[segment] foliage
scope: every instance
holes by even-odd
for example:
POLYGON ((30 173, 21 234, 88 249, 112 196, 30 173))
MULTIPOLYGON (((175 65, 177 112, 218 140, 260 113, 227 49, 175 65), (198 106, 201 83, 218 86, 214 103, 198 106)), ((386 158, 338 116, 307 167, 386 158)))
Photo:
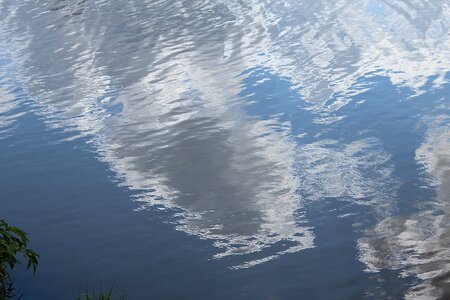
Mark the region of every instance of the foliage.
POLYGON ((86 292, 76 299, 79 300, 125 300, 126 296, 124 295, 119 298, 117 298, 113 297, 112 292, 113 294, 113 287, 112 287, 107 291, 103 291, 103 284, 101 284, 99 293, 97 294, 94 289, 90 294, 87 289, 86 292))
MULTIPOLYGON (((5 300, 13 297, 13 289, 9 274, 10 270, 14 269, 17 265, 22 263, 17 256, 22 256, 27 264, 27 269, 32 268, 34 273, 36 271, 39 255, 32 250, 28 248, 29 241, 26 233, 20 229, 14 226, 10 226, 5 220, 0 219, 0 300, 5 300)), ((90 294, 88 290, 76 299, 81 300, 125 300, 127 296, 123 295, 122 297, 118 298, 113 297, 113 287, 106 291, 103 290, 103 286, 102 284, 98 293, 93 290, 90 294)))
POLYGON ((9 277, 9 271, 13 269, 17 265, 22 263, 17 257, 20 254, 25 260, 27 264, 27 269, 32 268, 35 273, 39 256, 39 255, 27 247, 29 241, 26 233, 17 227, 11 226, 4 220, 0 220, 0 299, 6 299, 11 296, 12 290, 12 284, 9 277))

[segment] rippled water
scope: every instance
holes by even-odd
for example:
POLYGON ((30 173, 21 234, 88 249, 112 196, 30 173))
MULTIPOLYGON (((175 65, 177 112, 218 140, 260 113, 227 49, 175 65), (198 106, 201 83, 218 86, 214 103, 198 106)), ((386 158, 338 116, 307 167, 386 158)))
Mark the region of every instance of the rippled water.
POLYGON ((282 299, 437 298, 450 296, 450 2, 429 0, 295 1, 217 1, 112 1, 88 0, 22 1, 0 0, 0 180, 2 216, 28 230, 42 261, 36 278, 17 271, 17 285, 24 290, 26 299, 68 299, 103 280, 115 280, 118 291, 127 289, 130 299, 282 299))

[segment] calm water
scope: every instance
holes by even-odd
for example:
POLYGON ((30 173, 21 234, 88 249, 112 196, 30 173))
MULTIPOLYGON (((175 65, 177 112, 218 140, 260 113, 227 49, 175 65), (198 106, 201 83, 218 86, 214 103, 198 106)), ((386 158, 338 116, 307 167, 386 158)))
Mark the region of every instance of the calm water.
POLYGON ((164 1, 158 0, 103 1, 97 0, 22 1, 0 0, 0 216, 26 230, 42 260, 35 277, 21 269, 14 273, 15 282, 24 299, 73 299, 87 288, 115 282, 115 291, 127 291, 128 299, 431 299, 450 297, 450 3, 446 0, 307 0, 303 1, 243 0, 164 1))

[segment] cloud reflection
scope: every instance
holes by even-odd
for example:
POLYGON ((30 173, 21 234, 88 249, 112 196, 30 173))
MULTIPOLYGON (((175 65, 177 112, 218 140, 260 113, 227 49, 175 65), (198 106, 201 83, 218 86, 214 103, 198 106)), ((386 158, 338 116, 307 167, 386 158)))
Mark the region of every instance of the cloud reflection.
MULTIPOLYGON (((303 99, 316 104, 313 109, 335 111, 347 103, 356 92, 349 89, 361 76, 375 71, 387 74, 393 83, 420 90, 426 78, 437 75, 436 84, 443 83, 443 71, 450 69, 445 55, 450 47, 441 38, 449 33, 449 8, 445 5, 430 1, 419 1, 413 5, 403 1, 303 1, 248 1, 60 1, 22 2, 1 0, 2 32, 15 63, 19 66, 24 88, 39 106, 47 124, 68 131, 68 139, 84 137, 94 144, 100 156, 118 175, 126 186, 140 194, 138 201, 143 206, 156 205, 183 210, 177 228, 187 233, 213 240, 222 251, 216 257, 241 254, 250 255, 239 266, 245 267, 269 260, 281 254, 314 247, 314 232, 305 215, 302 194, 312 200, 327 197, 346 197, 357 203, 377 207, 381 211, 389 211, 391 204, 383 200, 391 191, 380 185, 391 180, 392 169, 378 139, 368 138, 343 145, 338 140, 324 140, 298 146, 291 135, 291 124, 273 117, 265 120, 245 114, 245 101, 238 96, 242 90, 246 70, 261 66, 290 79, 303 99), (253 255, 267 248, 273 249, 269 255, 253 255), (412 38, 401 38, 405 33, 412 38)), ((332 123, 333 119, 323 119, 317 114, 316 124, 332 123)))
MULTIPOLYGON (((261 32, 260 39, 252 49, 264 54, 258 62, 291 79, 299 88, 306 100, 323 105, 330 105, 329 109, 335 110, 349 102, 355 91, 350 89, 362 75, 376 72, 390 78, 393 84, 406 86, 420 93, 422 88, 430 77, 434 77, 437 85, 443 83, 445 74, 450 68, 448 56, 450 52, 449 38, 450 18, 450 7, 445 3, 424 0, 415 2, 374 0, 356 1, 323 1, 252 1, 242 9, 239 1, 229 1, 228 5, 241 22, 253 30, 261 32), (338 98, 332 103, 326 103, 333 97, 338 98)), ((247 43, 254 45, 253 40, 247 43)))
POLYGON ((449 115, 442 115, 424 118, 424 123, 429 126, 428 132, 425 142, 416 150, 416 158, 417 162, 429 176, 429 184, 436 187, 437 197, 422 205, 423 209, 416 213, 404 218, 390 217, 383 220, 371 231, 371 237, 361 239, 358 244, 361 254, 360 260, 366 264, 368 271, 375 272, 385 268, 399 270, 403 276, 416 276, 422 281, 410 289, 405 296, 408 299, 428 299, 445 298, 450 296, 449 270, 450 244, 450 161, 450 144, 449 115))

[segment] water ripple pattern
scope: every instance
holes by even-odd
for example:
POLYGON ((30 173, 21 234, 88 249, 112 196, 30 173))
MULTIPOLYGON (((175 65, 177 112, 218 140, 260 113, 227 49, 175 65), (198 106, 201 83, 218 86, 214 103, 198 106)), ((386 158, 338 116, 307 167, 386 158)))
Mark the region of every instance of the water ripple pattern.
POLYGON ((370 272, 407 267, 407 272, 424 280, 423 295, 434 294, 435 278, 442 276, 448 249, 440 246, 448 233, 446 203, 449 199, 448 114, 430 122, 426 139, 416 152, 416 159, 439 192, 431 209, 401 220, 393 217, 398 209, 397 196, 402 180, 395 171, 395 165, 382 137, 370 126, 358 129, 342 126, 347 119, 352 120, 349 110, 362 105, 373 87, 362 80, 384 77, 397 89, 409 89, 408 102, 425 93, 428 85, 438 88, 448 83, 447 73, 450 69, 450 6, 444 1, 422 0, 303 1, 237 0, 172 1, 158 0, 121 1, 85 0, 20 1, 0 0, 0 138, 12 134, 18 105, 10 82, 18 82, 33 101, 32 107, 48 126, 67 132, 66 140, 84 139, 93 144, 97 154, 115 173, 120 183, 135 192, 140 209, 156 207, 173 211, 176 218, 174 226, 179 230, 211 241, 218 249, 215 258, 238 257, 230 268, 248 268, 280 256, 316 247, 315 225, 308 217, 308 206, 329 198, 363 207, 375 220, 384 220, 358 241, 360 259, 370 272), (377 249, 381 244, 368 237, 384 235, 382 248, 395 249, 396 256, 380 256, 377 249), (409 245, 409 241, 432 227, 432 232, 422 244, 409 245), (271 83, 283 88, 283 95, 260 93, 271 83), (429 259, 429 251, 439 251, 438 258, 429 259), (432 219, 437 206, 443 213, 432 219), (415 251, 415 258, 406 258, 408 251, 415 251), (282 103, 274 108, 270 104, 273 99, 282 103))

